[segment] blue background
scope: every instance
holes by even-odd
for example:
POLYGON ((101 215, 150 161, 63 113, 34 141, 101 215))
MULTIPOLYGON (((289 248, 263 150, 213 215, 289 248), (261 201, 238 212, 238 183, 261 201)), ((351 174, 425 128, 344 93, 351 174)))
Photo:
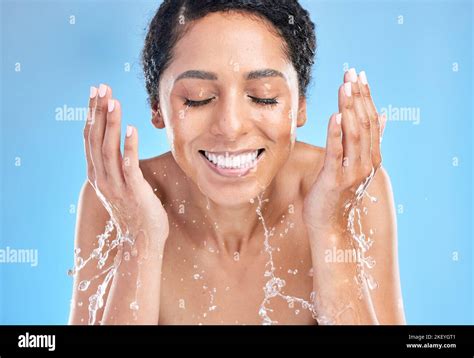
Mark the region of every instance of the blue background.
MULTIPOLYGON (((337 110, 337 89, 347 66, 366 71, 378 107, 412 107, 420 109, 420 122, 389 120, 383 142, 384 164, 391 176, 397 210, 401 280, 408 324, 473 324, 472 166, 473 76, 472 35, 473 7, 471 1, 413 1, 409 2, 387 1, 300 1, 309 11, 317 26, 318 52, 309 94, 308 124, 298 130, 298 139, 321 146, 325 144, 326 124, 330 114, 337 110), (457 251, 458 260, 452 260, 457 251)), ((156 130, 151 124, 139 59, 146 26, 160 3, 153 1, 92 2, 88 1, 2 1, 1 6, 1 237, 0 247, 38 249, 39 263, 36 268, 26 264, 0 264, 0 324, 63 324, 67 323, 72 280, 65 273, 72 266, 75 211, 79 190, 85 178, 85 165, 82 139, 83 117, 70 121, 57 121, 56 109, 65 106, 79 108, 87 106, 89 86, 105 82, 112 86, 115 97, 122 101, 124 121, 136 125, 140 133, 140 158, 155 156, 169 150, 164 131, 156 130), (15 71, 15 63, 21 63, 21 71, 15 71), (15 166, 16 157, 21 158, 21 166, 15 166), (71 16, 75 16, 75 24, 70 24, 71 16)))

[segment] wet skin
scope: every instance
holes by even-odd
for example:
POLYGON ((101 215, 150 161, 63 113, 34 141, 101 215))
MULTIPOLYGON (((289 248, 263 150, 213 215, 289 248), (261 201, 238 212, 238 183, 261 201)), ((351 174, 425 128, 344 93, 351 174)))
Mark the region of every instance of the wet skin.
MULTIPOLYGON (((120 102, 114 98, 110 87, 102 85, 98 91, 92 90, 90 103, 92 122, 87 124, 84 131, 88 166, 88 178, 81 193, 75 244, 86 257, 96 245, 96 236, 102 232, 110 213, 117 217, 118 227, 137 236, 138 258, 122 263, 107 294, 105 307, 97 315, 103 324, 125 323, 162 324, 260 324, 258 311, 264 297, 263 288, 268 279, 264 274, 269 255, 264 249, 264 227, 256 212, 259 194, 265 200, 261 206, 266 227, 276 229, 270 240, 274 253, 275 275, 287 281, 281 293, 308 300, 312 291, 322 292, 318 313, 332 316, 333 323, 399 324, 404 322, 397 261, 396 228, 389 177, 381 166, 380 137, 382 122, 377 114, 364 73, 346 72, 338 93, 340 116, 335 114, 329 119, 327 148, 320 148, 296 141, 296 128, 306 122, 306 99, 298 94, 297 74, 281 50, 281 41, 264 22, 240 15, 214 13, 198 21, 176 46, 173 61, 160 80, 159 107, 153 108, 152 124, 166 130, 172 151, 155 158, 138 161, 138 132, 131 126, 125 139, 124 154, 120 154, 120 102), (379 200, 374 204, 364 197, 360 205, 368 208, 368 214, 362 217, 363 228, 375 230, 370 254, 378 264, 370 271, 380 286, 361 300, 354 298, 356 289, 350 282, 354 275, 355 263, 326 263, 323 254, 333 247, 350 249, 349 239, 344 233, 343 203, 353 197, 355 190, 372 169, 377 170, 368 191, 379 200), (235 153, 259 150, 258 164, 242 176, 213 169, 203 152, 235 153), (137 296, 140 303, 138 316, 131 315, 129 305, 137 296), (348 302, 351 310, 342 312, 348 302), (109 213, 103 206, 110 202, 109 213), (138 276, 142 285, 135 286, 138 276)), ((283 324, 316 324, 312 314, 296 303, 291 309, 281 297, 274 297, 268 305, 271 319, 283 324)), ((86 324, 88 314, 86 301, 99 282, 93 282, 87 292, 74 291, 70 323, 86 324)), ((75 277, 75 289, 81 280, 98 274, 95 267, 86 267, 75 277)), ((115 255, 123 255, 126 248, 110 255, 110 265, 115 255)))

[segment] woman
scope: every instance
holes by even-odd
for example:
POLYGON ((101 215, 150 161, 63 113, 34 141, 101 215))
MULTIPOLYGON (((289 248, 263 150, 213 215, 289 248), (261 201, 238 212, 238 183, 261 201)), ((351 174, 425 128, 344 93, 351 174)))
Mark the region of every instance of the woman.
POLYGON ((389 177, 381 166, 380 142, 385 120, 378 116, 364 72, 347 71, 338 92, 339 110, 329 118, 326 149, 296 141, 296 129, 306 122, 306 93, 316 46, 314 28, 307 12, 295 1, 200 1, 175 0, 163 2, 150 25, 143 53, 143 62, 154 127, 166 130, 172 151, 148 160, 138 160, 138 132, 133 126, 127 126, 123 156, 120 150, 121 106, 108 86, 91 87, 90 114, 84 132, 88 177, 81 192, 75 246, 82 259, 92 257, 76 271, 70 323, 134 324, 404 324, 404 317, 398 271, 396 225, 389 177), (115 241, 110 239, 110 229, 96 240, 110 217, 117 232, 115 241))

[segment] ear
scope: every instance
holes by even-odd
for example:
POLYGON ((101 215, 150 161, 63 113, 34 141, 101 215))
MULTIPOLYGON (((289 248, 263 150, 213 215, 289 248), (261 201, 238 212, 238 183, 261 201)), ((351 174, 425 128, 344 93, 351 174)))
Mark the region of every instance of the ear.
POLYGON ((161 111, 161 110, 158 104, 152 107, 152 120, 151 118, 152 123, 155 127, 159 129, 163 129, 165 126, 165 125, 161 111))
POLYGON ((306 98, 303 96, 302 95, 299 99, 298 111, 297 116, 297 127, 301 127, 305 124, 307 119, 306 106, 306 98))

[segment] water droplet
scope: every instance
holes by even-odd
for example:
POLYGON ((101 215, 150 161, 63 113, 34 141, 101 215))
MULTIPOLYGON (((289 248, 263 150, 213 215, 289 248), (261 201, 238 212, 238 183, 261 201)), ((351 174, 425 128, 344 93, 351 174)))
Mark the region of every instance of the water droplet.
POLYGON ((81 269, 83 265, 84 261, 82 257, 78 256, 76 258, 76 267, 79 269, 81 269))
POLYGON ((374 276, 368 275, 367 280, 368 286, 370 290, 373 290, 378 287, 378 284, 373 277, 374 276))
POLYGON ((135 301, 134 301, 130 303, 130 309, 134 311, 138 311, 139 310, 139 306, 137 302, 135 301))
POLYGON ((86 280, 84 280, 79 283, 78 288, 81 291, 83 291, 87 290, 90 284, 90 281, 86 280))

